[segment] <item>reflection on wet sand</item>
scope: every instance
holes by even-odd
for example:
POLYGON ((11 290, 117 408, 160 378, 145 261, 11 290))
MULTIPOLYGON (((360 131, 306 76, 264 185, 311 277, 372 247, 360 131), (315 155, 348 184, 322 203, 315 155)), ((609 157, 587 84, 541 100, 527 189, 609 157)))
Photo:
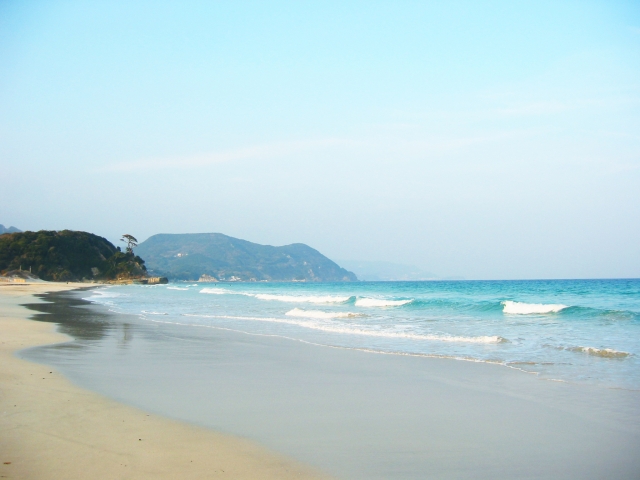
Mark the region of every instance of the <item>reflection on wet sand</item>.
POLYGON ((118 329, 118 346, 125 349, 129 345, 133 338, 133 329, 132 325, 128 323, 123 323, 118 329))
MULTIPOLYGON (((47 303, 31 303, 24 306, 39 313, 32 315, 31 319, 44 322, 55 323, 59 325, 59 332, 66 334, 79 341, 99 341, 117 329, 121 331, 118 342, 124 346, 132 340, 132 332, 129 324, 116 324, 112 322, 113 317, 90 302, 79 297, 77 293, 69 291, 35 295, 47 303)), ((76 342, 72 344, 60 344, 56 348, 75 348, 82 347, 82 343, 76 342)))

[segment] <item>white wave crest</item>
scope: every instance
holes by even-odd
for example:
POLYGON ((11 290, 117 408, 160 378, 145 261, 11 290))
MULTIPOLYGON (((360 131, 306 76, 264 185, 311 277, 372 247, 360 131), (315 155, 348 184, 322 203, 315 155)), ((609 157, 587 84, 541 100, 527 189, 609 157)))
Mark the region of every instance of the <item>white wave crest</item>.
POLYGON ((348 312, 328 312, 317 310, 304 310, 296 308, 285 313, 288 316, 300 317, 313 318, 328 319, 337 318, 352 318, 365 316, 363 314, 348 312))
POLYGON ((83 299, 92 303, 103 305, 112 305, 115 303, 108 299, 120 297, 125 297, 130 296, 127 294, 112 292, 110 287, 106 287, 108 288, 93 290, 86 292, 94 295, 87 297, 83 297, 83 299))
POLYGON ((237 292, 235 292, 221 288, 203 288, 200 292, 200 293, 211 294, 233 294, 237 292))
POLYGON ((604 358, 625 358, 630 356, 631 354, 627 352, 614 350, 615 349, 602 348, 602 349, 591 347, 574 347, 572 348, 568 348, 568 350, 580 353, 585 353, 589 355, 596 356, 604 358))
POLYGON ((257 294, 245 292, 238 292, 229 290, 222 288, 203 288, 199 293, 214 294, 231 294, 242 295, 256 298, 261 300, 272 301, 278 301, 282 302, 293 303, 333 304, 345 303, 353 297, 347 296, 332 296, 328 295, 320 296, 314 296, 267 294, 257 294))
POLYGON ((85 300, 91 299, 106 298, 114 298, 124 296, 128 296, 128 295, 111 291, 110 288, 94 290, 87 292, 93 294, 92 296, 87 298, 82 298, 85 300))
POLYGON ((168 313, 161 312, 147 311, 143 310, 142 312, 143 314, 152 315, 168 315, 168 313))
POLYGON ((358 298, 355 303, 356 306, 365 307, 385 307, 400 306, 408 304, 414 300, 390 300, 370 298, 358 298))
POLYGON ((263 300, 287 302, 288 303, 309 303, 318 304, 341 303, 347 302, 352 297, 346 296, 296 296, 286 295, 264 294, 254 294, 255 298, 263 300))
POLYGON ((188 290, 188 288, 176 287, 170 286, 168 287, 167 288, 167 289, 176 290, 188 290))
POLYGON ((530 314, 543 314, 556 313, 568 307, 568 306, 560 304, 530 304, 521 302, 507 301, 503 301, 502 304, 504 313, 513 314, 519 314, 523 315, 530 314))
POLYGON ((318 321, 291 320, 268 317, 252 317, 238 316, 183 314, 183 316, 192 317, 215 318, 276 323, 294 325, 306 328, 332 333, 399 339, 405 339, 462 343, 472 343, 493 344, 506 342, 505 338, 498 336, 486 336, 468 337, 448 335, 419 334, 400 332, 393 332, 378 330, 371 330, 362 325, 343 325, 318 321))

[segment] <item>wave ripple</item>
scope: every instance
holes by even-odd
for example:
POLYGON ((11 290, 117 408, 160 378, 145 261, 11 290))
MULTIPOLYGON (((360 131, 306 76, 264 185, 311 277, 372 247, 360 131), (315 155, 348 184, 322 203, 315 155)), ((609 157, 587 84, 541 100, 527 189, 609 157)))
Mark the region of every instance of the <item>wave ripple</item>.
POLYGON ((361 317, 365 316, 364 314, 349 312, 328 312, 317 310, 304 310, 297 308, 295 308, 285 313, 285 315, 290 316, 312 318, 330 319, 335 318, 350 318, 361 317))
POLYGON ((400 306, 408 304, 414 300, 390 300, 370 298, 358 298, 355 303, 356 306, 365 307, 387 307, 400 306))

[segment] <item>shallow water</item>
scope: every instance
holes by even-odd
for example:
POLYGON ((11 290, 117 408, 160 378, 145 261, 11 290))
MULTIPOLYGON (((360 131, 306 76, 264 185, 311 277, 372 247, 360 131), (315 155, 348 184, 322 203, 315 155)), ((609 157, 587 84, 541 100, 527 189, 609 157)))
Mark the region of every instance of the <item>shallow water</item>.
POLYGON ((318 344, 393 353, 439 356, 498 363, 539 374, 542 378, 594 384, 607 387, 640 389, 640 280, 554 280, 546 281, 374 282, 322 284, 205 284, 183 283, 149 287, 129 286, 100 289, 85 297, 91 301, 106 305, 114 312, 135 315, 145 321, 223 328, 251 333, 282 336, 318 344))

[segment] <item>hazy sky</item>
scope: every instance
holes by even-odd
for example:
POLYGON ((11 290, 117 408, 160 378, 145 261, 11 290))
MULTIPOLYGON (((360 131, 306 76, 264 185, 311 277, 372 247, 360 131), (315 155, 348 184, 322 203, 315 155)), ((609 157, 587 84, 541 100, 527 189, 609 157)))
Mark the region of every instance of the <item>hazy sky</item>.
POLYGON ((392 261, 414 265, 439 275, 472 278, 640 277, 640 2, 611 0, 598 2, 207 2, 0 2, 0 223, 30 230, 65 228, 90 231, 116 241, 123 232, 142 240, 155 233, 220 232, 261 243, 279 245, 303 241, 335 259, 392 261))

